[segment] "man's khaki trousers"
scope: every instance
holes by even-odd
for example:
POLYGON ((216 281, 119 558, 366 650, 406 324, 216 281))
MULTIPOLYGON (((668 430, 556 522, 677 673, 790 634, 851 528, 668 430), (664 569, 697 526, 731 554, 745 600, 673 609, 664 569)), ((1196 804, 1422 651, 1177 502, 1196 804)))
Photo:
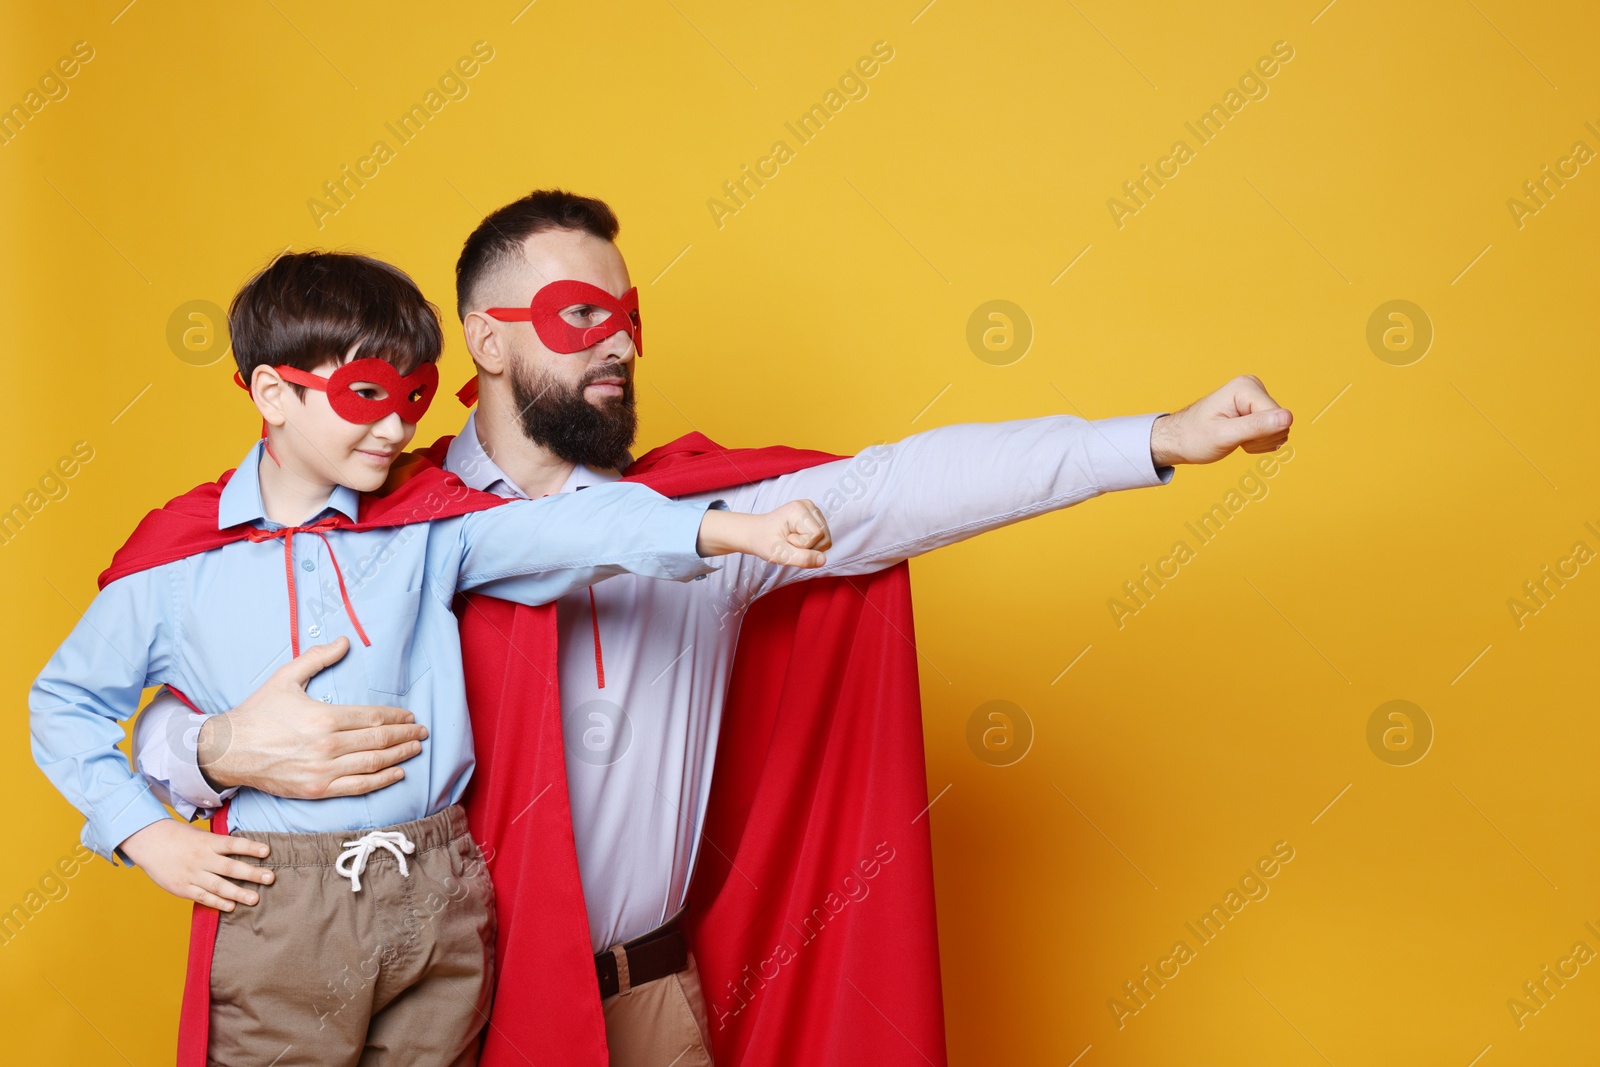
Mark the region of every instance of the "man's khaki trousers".
POLYGON ((686 970, 630 989, 602 1000, 612 1067, 708 1067, 712 1064, 706 1008, 694 959, 691 952, 686 970))

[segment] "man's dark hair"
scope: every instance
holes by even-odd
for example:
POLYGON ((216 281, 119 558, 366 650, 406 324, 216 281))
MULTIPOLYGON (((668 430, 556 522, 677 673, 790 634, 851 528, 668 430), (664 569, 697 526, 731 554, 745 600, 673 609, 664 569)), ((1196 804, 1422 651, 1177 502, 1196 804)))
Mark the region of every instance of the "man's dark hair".
MULTIPOLYGON (((378 260, 357 254, 314 251, 281 255, 242 287, 229 308, 229 331, 240 375, 247 383, 258 365, 284 365, 310 371, 330 359, 340 360, 360 340, 357 358, 378 357, 392 363, 402 376, 424 363, 438 361, 444 341, 438 310, 404 271, 378 260)), ((297 395, 303 396, 303 386, 294 386, 297 395)))
POLYGON ((616 216, 604 201, 557 189, 536 191, 489 214, 467 238, 457 262, 456 279, 458 316, 464 318, 474 291, 481 282, 501 269, 522 260, 524 240, 535 234, 553 229, 567 229, 581 231, 613 242, 621 228, 616 216))

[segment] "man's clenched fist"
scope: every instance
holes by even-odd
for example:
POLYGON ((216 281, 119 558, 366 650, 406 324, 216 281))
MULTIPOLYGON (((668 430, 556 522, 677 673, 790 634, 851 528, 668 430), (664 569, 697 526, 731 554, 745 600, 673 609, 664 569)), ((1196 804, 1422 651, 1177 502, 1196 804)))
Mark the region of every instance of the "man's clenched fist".
POLYGON ((1291 411, 1278 405, 1267 392, 1259 377, 1246 375, 1236 378, 1220 389, 1177 412, 1158 418, 1151 428, 1151 454, 1156 466, 1212 463, 1242 447, 1247 453, 1264 453, 1276 450, 1287 441, 1293 419, 1291 411))

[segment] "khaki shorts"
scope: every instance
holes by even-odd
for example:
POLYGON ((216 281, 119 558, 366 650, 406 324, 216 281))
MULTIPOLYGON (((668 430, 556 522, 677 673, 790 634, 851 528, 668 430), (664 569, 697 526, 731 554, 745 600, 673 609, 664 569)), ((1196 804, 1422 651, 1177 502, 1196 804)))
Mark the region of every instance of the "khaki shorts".
POLYGON ((392 827, 415 845, 403 876, 398 859, 385 847, 373 847, 357 891, 334 867, 347 842, 363 837, 364 831, 314 834, 240 833, 271 846, 268 859, 239 858, 274 870, 274 883, 259 887, 260 903, 222 913, 212 966, 209 1062, 217 1067, 329 1067, 414 1064, 436 1066, 474 1064, 492 993, 495 916, 491 883, 481 853, 469 835, 463 808, 454 806, 433 816, 392 827))

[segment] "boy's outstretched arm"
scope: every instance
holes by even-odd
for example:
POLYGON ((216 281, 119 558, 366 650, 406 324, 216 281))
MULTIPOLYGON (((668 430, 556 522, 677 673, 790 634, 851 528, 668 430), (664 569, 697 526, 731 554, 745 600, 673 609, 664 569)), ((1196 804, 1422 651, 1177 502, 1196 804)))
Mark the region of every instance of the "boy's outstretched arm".
MULTIPOLYGON (((166 790, 173 804, 186 814, 221 804, 230 789, 249 785, 279 796, 306 799, 366 793, 396 782, 405 774, 398 764, 418 753, 425 733, 402 709, 329 706, 304 696, 306 681, 347 653, 348 641, 343 637, 327 645, 313 647, 280 669, 243 704, 227 713, 197 720, 177 698, 160 692, 145 710, 134 738, 134 757, 139 770, 166 790)), ((689 572, 705 569, 701 558, 743 551, 777 564, 800 568, 822 566, 832 541, 825 517, 811 501, 792 501, 764 514, 752 515, 667 501, 641 486, 625 486, 626 493, 648 503, 653 496, 690 516, 678 535, 694 556, 689 572)), ((517 506, 549 507, 550 502, 588 496, 591 507, 603 502, 605 485, 517 506)), ((519 552, 528 553, 531 537, 525 519, 536 510, 506 524, 519 552)), ((602 551, 600 530, 596 530, 578 550, 594 556, 602 551)), ((481 583, 502 594, 517 580, 503 577, 481 583)), ((492 528, 466 532, 466 536, 492 540, 501 534, 492 528)), ((472 558, 485 561, 500 549, 490 545, 472 558)), ((481 514, 493 515, 514 506, 509 504, 481 514)))
POLYGON ((458 569, 454 575, 434 574, 450 592, 476 590, 525 604, 543 604, 622 572, 663 579, 685 580, 713 571, 705 556, 743 553, 797 567, 820 567, 828 540, 827 524, 818 508, 806 501, 791 501, 760 516, 719 511, 721 505, 673 501, 640 484, 616 482, 533 500, 516 500, 462 517, 459 522, 458 569))

